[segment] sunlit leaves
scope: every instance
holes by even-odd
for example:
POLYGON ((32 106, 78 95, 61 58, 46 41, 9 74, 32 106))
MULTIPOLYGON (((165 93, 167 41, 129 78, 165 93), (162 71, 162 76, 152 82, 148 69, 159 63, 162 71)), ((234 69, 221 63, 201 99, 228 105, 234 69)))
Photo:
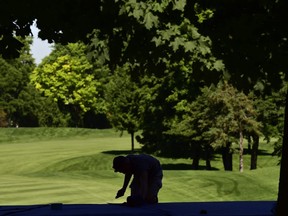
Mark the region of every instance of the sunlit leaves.
MULTIPOLYGON (((56 101, 60 101, 67 105, 75 105, 80 107, 83 112, 85 112, 92 108, 97 106, 97 99, 99 95, 98 88, 100 86, 100 82, 96 78, 93 70, 93 66, 89 63, 85 54, 85 46, 79 42, 74 44, 68 44, 66 48, 69 50, 68 54, 58 56, 53 61, 49 61, 49 57, 45 62, 35 69, 31 77, 32 82, 38 90, 44 93, 44 95, 52 98, 56 101)), ((56 50, 53 52, 62 52, 64 48, 58 48, 61 50, 56 50)))
POLYGON ((153 14, 153 9, 160 11, 162 10, 162 6, 158 3, 155 4, 155 2, 150 0, 151 1, 143 2, 141 1, 139 2, 135 0, 127 0, 125 2, 120 10, 120 14, 122 15, 126 13, 129 16, 135 18, 138 22, 142 24, 148 29, 159 26, 158 25, 159 21, 157 16, 153 14), (155 5, 155 8, 152 7, 155 5))
MULTIPOLYGON (((156 35, 152 39, 152 41, 158 49, 165 49, 171 53, 171 56, 176 55, 179 57, 180 54, 185 60, 185 71, 192 73, 193 71, 192 69, 194 64, 201 62, 199 70, 224 71, 224 65, 222 61, 214 57, 211 50, 212 43, 209 37, 205 37, 199 33, 197 28, 187 19, 183 19, 183 21, 180 25, 168 23, 160 28, 156 31, 156 35)), ((159 59, 165 62, 165 58, 159 59)), ((178 60, 179 65, 181 61, 178 60)), ((167 64, 171 64, 170 62, 167 64)))
POLYGON ((158 14, 160 13, 164 13, 164 12, 171 4, 173 10, 178 10, 184 12, 184 11, 186 4, 186 0, 164 0, 160 2, 152 0, 145 1, 127 0, 123 3, 121 10, 120 8, 120 15, 122 15, 126 14, 131 17, 135 18, 139 23, 143 25, 149 30, 153 28, 158 28, 160 24, 160 22, 158 14))
POLYGON ((173 5, 173 9, 176 10, 184 11, 184 8, 186 4, 186 0, 175 0, 173 5))
POLYGON ((151 12, 147 12, 149 13, 145 14, 143 24, 144 22, 144 24, 147 29, 151 29, 153 26, 157 26, 159 21, 158 20, 157 16, 153 15, 151 12))
POLYGON ((99 30, 94 29, 92 33, 88 35, 88 37, 90 40, 89 47, 88 58, 96 62, 101 65, 103 65, 109 61, 110 61, 110 55, 108 47, 108 42, 107 38, 101 39, 99 30))
POLYGON ((206 20, 212 18, 214 13, 212 9, 206 9, 200 8, 202 7, 198 4, 200 3, 195 3, 194 8, 199 23, 203 23, 206 20))

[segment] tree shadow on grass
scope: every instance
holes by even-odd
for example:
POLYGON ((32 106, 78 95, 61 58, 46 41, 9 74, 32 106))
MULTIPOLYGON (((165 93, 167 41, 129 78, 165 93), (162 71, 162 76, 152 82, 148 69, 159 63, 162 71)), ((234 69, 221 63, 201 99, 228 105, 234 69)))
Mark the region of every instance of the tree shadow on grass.
MULTIPOLYGON (((257 154, 257 155, 268 156, 273 156, 272 152, 267 151, 269 150, 258 149, 257 154)), ((244 150, 244 154, 248 154, 247 155, 251 154, 251 150, 245 148, 244 150)))
POLYGON ((101 153, 113 155, 115 156, 120 155, 126 155, 138 153, 141 151, 137 150, 133 150, 135 151, 133 152, 130 150, 113 150, 109 151, 104 151, 101 153))
MULTIPOLYGON (((162 169, 165 170, 194 170, 191 164, 187 164, 183 163, 171 164, 171 163, 169 164, 162 164, 162 169)), ((207 170, 206 166, 202 166, 200 164, 197 170, 207 170)), ((213 167, 209 170, 220 170, 218 169, 213 167)))
MULTIPOLYGON (((179 163, 174 164, 170 163, 166 163, 168 164, 163 164, 161 165, 163 170, 193 170, 191 164, 179 163)), ((103 151, 102 153, 111 155, 115 156, 122 155, 127 155, 132 154, 132 151, 130 150, 112 150, 108 151, 103 151)), ((206 167, 207 166, 202 166, 200 164, 197 170, 207 170, 206 167)), ((133 154, 141 153, 141 151, 139 150, 134 150, 134 152, 133 154)), ((209 170, 220 170, 218 169, 213 167, 209 170)))

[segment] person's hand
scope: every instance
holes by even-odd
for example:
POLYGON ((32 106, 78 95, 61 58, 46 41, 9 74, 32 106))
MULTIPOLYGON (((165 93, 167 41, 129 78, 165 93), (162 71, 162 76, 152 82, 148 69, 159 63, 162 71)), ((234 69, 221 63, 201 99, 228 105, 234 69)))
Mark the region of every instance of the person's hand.
POLYGON ((126 189, 122 188, 117 192, 116 198, 115 196, 116 199, 123 196, 125 194, 125 190, 126 189))

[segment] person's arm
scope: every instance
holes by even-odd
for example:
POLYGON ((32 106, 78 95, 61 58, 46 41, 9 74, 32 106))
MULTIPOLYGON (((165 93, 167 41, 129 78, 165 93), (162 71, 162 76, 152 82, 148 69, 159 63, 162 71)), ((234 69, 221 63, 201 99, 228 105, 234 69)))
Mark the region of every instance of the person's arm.
POLYGON ((126 190, 127 187, 129 183, 132 176, 132 174, 130 173, 129 173, 125 174, 125 176, 123 186, 122 188, 126 190))
POLYGON ((129 174, 125 174, 123 185, 121 189, 117 192, 116 198, 122 197, 124 195, 128 185, 132 176, 132 174, 128 173, 129 174))

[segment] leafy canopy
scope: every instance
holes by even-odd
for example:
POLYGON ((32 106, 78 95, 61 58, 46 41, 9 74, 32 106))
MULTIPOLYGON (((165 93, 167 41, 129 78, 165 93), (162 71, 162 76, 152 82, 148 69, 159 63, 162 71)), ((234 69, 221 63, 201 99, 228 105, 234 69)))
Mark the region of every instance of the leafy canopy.
POLYGON ((65 46, 56 45, 55 49, 52 54, 45 59, 33 72, 31 76, 31 81, 39 91, 43 92, 44 95, 62 103, 66 105, 78 106, 84 112, 86 112, 92 108, 96 108, 97 106, 99 95, 98 89, 101 84, 97 79, 97 71, 93 70, 93 65, 89 62, 85 53, 86 47, 83 43, 71 43, 65 46))

